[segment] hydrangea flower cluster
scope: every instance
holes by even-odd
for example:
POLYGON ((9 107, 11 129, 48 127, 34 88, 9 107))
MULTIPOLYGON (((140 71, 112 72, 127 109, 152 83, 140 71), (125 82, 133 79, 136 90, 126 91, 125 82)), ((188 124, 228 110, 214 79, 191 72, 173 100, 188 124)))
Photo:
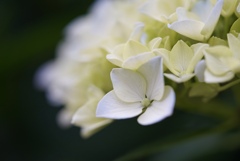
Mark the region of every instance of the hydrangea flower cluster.
POLYGON ((123 119, 138 116, 137 122, 142 125, 150 125, 160 121, 172 114, 178 95, 175 89, 183 84, 186 91, 185 95, 192 97, 198 96, 206 102, 212 99, 220 92, 240 82, 240 0, 234 0, 118 0, 98 0, 87 15, 76 19, 66 28, 64 41, 59 45, 57 58, 43 66, 38 73, 37 78, 39 86, 47 91, 47 95, 51 103, 65 105, 58 117, 58 121, 61 126, 67 127, 72 124, 81 127, 81 135, 86 138, 90 136, 116 119, 123 119))

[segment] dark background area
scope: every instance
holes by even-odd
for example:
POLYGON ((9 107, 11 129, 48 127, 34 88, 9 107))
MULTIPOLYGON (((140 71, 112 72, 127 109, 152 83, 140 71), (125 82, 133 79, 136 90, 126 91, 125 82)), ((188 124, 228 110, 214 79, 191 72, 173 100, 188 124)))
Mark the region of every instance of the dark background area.
MULTIPOLYGON (((154 125, 146 127, 138 125, 136 119, 132 119, 115 122, 92 137, 86 140, 82 139, 79 134, 79 128, 75 127, 65 130, 61 129, 56 122, 56 116, 60 108, 50 106, 43 91, 38 91, 34 85, 34 76, 38 68, 44 63, 49 60, 54 59, 55 55, 55 49, 60 41, 63 39, 63 29, 73 19, 87 12, 89 7, 94 2, 89 0, 37 0, 33 1, 27 0, 0 0, 0 75, 1 79, 0 98, 0 161, 91 161, 102 160, 106 161, 115 159, 145 145, 157 142, 161 145, 166 145, 165 140, 184 139, 183 136, 201 132, 210 129, 219 122, 210 118, 201 116, 197 114, 186 113, 179 110, 175 110, 174 116, 154 125)), ((173 155, 178 157, 175 161, 180 161, 182 156, 184 161, 191 161, 191 157, 185 160, 183 156, 189 156, 188 150, 194 148, 196 152, 211 145, 215 148, 218 144, 212 141, 219 137, 214 135, 213 139, 200 141, 202 143, 191 143, 190 145, 176 146, 171 151, 166 151, 166 148, 161 147, 165 157, 169 161, 174 161, 173 155)), ((204 155, 196 153, 204 160, 207 160, 206 155, 209 160, 227 161, 234 160, 238 157, 238 144, 231 149, 221 149, 204 155)), ((148 148, 139 153, 143 155, 140 160, 158 160, 159 156, 159 150, 152 149, 152 157, 145 153, 150 149, 148 148)))

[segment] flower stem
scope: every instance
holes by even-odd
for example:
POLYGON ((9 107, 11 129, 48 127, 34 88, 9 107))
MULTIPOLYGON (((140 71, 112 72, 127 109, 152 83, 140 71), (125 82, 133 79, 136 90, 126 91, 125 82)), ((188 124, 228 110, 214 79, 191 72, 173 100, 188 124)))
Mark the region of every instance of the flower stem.
POLYGON ((223 91, 239 83, 240 83, 240 79, 236 80, 225 85, 221 87, 220 87, 219 91, 223 91))

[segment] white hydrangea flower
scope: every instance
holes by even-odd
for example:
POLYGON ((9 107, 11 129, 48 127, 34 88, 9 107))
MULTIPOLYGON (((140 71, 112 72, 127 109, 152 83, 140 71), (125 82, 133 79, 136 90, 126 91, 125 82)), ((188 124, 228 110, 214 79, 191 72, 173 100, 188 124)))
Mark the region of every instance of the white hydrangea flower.
POLYGON ((231 80, 235 75, 235 73, 239 73, 240 71, 240 39, 235 37, 231 34, 227 34, 228 38, 229 48, 228 47, 219 45, 219 46, 210 47, 204 51, 205 59, 205 61, 200 62, 196 69, 198 74, 196 75, 201 78, 199 79, 204 79, 205 82, 210 83, 222 83, 231 80))
POLYGON ((87 77, 87 73, 85 73, 82 69, 82 65, 75 61, 70 61, 70 60, 59 57, 57 60, 50 62, 46 64, 41 68, 37 74, 37 83, 39 87, 43 89, 47 89, 47 94, 49 101, 56 105, 61 105, 67 102, 68 98, 71 98, 71 93, 70 95, 71 88, 76 86, 79 81, 79 79, 77 75, 77 73, 81 72, 84 76, 80 78, 87 77))
POLYGON ((86 92, 89 86, 93 84, 97 86, 105 91, 109 91, 112 87, 111 85, 110 78, 108 75, 112 68, 112 65, 106 60, 104 54, 103 57, 91 62, 85 63, 80 63, 77 61, 65 59, 60 58, 44 67, 46 69, 42 69, 39 76, 42 79, 38 79, 42 85, 42 88, 46 88, 48 93, 47 94, 49 101, 56 105, 64 105, 66 108, 62 109, 57 118, 59 125, 64 128, 70 126, 71 120, 73 115, 79 107, 85 103, 87 98, 86 92), (100 79, 102 81, 96 81, 100 79), (81 73, 81 75, 78 74, 81 73))
POLYGON ((138 0, 98 0, 94 5, 87 16, 77 18, 66 28, 64 41, 59 45, 57 59, 44 66, 37 76, 38 85, 47 91, 47 96, 52 103, 65 106, 58 114, 58 123, 63 127, 68 127, 71 123, 82 128, 81 135, 86 138, 92 135, 115 119, 131 118, 139 115, 138 122, 142 125, 148 125, 158 122, 172 114, 175 102, 175 95, 173 88, 164 84, 164 76, 175 82, 170 81, 175 88, 179 85, 173 82, 181 83, 187 81, 195 76, 199 79, 194 79, 186 83, 186 88, 183 93, 190 90, 189 97, 202 97, 204 101, 208 101, 214 97, 220 92, 240 82, 240 80, 235 78, 240 77, 240 17, 240 4, 239 0, 138 0), (117 66, 121 68, 113 68, 117 66))
POLYGON ((184 42, 185 41, 179 40, 174 46, 171 51, 170 51, 163 49, 158 50, 158 55, 162 55, 164 59, 164 63, 166 66, 173 74, 167 73, 163 74, 167 77, 175 82, 179 83, 187 81, 196 75, 193 73, 195 68, 196 64, 202 59, 203 55, 202 51, 208 46, 207 44, 203 44, 201 43, 195 44, 190 47, 184 42))
POLYGON ((222 12, 221 14, 225 17, 228 17, 232 15, 235 11, 237 7, 237 5, 239 2, 239 0, 234 0, 228 1, 230 0, 224 0, 224 2, 222 12))
POLYGON ((155 57, 149 61, 138 68, 136 72, 128 69, 118 68, 113 69, 111 73, 111 78, 113 85, 114 90, 107 93, 99 103, 97 109, 97 117, 100 117, 116 119, 122 119, 134 117, 139 115, 138 122, 142 125, 149 125, 158 122, 172 114, 175 101, 175 96, 174 92, 172 88, 168 86, 164 86, 163 70, 161 57, 155 57))
POLYGON ((114 1, 104 0, 102 1, 98 1, 94 5, 90 12, 87 16, 83 17, 79 17, 69 24, 65 30, 65 41, 59 46, 58 53, 59 55, 63 55, 67 57, 72 57, 72 59, 80 61, 88 61, 101 55, 95 53, 99 53, 99 50, 111 50, 115 46, 126 41, 129 37, 132 31, 133 25, 140 19, 141 15, 137 10, 137 9, 143 2, 138 0, 124 1, 114 1))
POLYGON ((222 9, 223 4, 223 0, 218 0, 216 4, 214 5, 209 1, 211 0, 204 0, 206 1, 201 0, 196 3, 193 7, 191 11, 189 11, 182 7, 177 8, 176 12, 178 17, 178 20, 168 25, 169 28, 179 33, 180 34, 190 38, 194 40, 203 41, 207 40, 212 34, 220 16, 222 9))
POLYGON ((75 113, 72 118, 72 124, 81 127, 81 136, 85 138, 87 138, 89 137, 100 130, 102 128, 107 125, 111 123, 112 121, 111 119, 101 118, 97 118, 96 115, 96 108, 98 103, 102 98, 104 96, 104 92, 100 89, 96 87, 92 86, 88 89, 87 94, 88 97, 86 103, 81 106, 75 113))
POLYGON ((205 82, 204 73, 204 72, 206 69, 206 64, 205 60, 202 60, 198 62, 195 68, 194 72, 198 80, 198 81, 202 83, 203 82, 205 82))
POLYGON ((120 67, 121 67, 134 70, 155 56, 154 51, 154 50, 158 48, 161 43, 162 39, 163 38, 157 37, 155 38, 148 43, 146 44, 143 31, 144 27, 144 23, 137 23, 137 24, 134 30, 129 39, 126 43, 116 46, 112 52, 113 53, 108 54, 106 58, 112 63, 120 67))
MULTIPOLYGON (((237 4, 238 0, 224 0, 223 7, 221 13, 221 15, 225 16, 223 17, 228 17, 232 15, 235 11, 237 7, 237 4)), ((211 1, 214 5, 217 1, 218 0, 211 0, 211 1)))
POLYGON ((170 23, 176 19, 176 15, 175 14, 176 10, 178 7, 182 7, 188 10, 192 3, 192 0, 170 0, 149 0, 140 8, 140 12, 141 12, 159 21, 168 24, 166 23, 170 23))
POLYGON ((86 91, 90 85, 94 85, 106 92, 110 91, 112 88, 109 75, 113 65, 106 60, 107 51, 117 44, 127 41, 132 30, 132 27, 142 14, 137 12, 138 7, 144 2, 138 0, 124 1, 106 1, 98 1, 93 7, 88 15, 86 16, 75 19, 65 30, 65 39, 59 46, 57 52, 57 59, 41 69, 39 70, 38 83, 42 88, 47 90, 47 95, 51 102, 58 105, 60 104, 65 106, 58 115, 58 123, 63 127, 70 126, 71 120, 74 113, 86 102, 87 96, 86 91))

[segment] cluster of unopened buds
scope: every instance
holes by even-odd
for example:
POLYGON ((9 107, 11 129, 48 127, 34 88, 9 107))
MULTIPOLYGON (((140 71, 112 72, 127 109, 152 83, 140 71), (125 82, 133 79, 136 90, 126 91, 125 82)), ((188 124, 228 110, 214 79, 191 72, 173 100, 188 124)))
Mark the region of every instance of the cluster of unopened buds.
POLYGON ((156 123, 171 115, 181 93, 188 97, 198 97, 204 102, 210 101, 220 92, 240 82, 240 4, 239 0, 112 0, 98 0, 87 15, 76 19, 66 28, 64 41, 59 45, 57 59, 43 66, 38 73, 37 78, 39 86, 47 91, 47 96, 52 103, 65 106, 58 116, 58 121, 61 126, 66 127, 72 124, 81 127, 81 135, 86 138, 90 136, 116 119, 124 119, 139 116, 137 120, 140 125, 148 125, 156 123))

